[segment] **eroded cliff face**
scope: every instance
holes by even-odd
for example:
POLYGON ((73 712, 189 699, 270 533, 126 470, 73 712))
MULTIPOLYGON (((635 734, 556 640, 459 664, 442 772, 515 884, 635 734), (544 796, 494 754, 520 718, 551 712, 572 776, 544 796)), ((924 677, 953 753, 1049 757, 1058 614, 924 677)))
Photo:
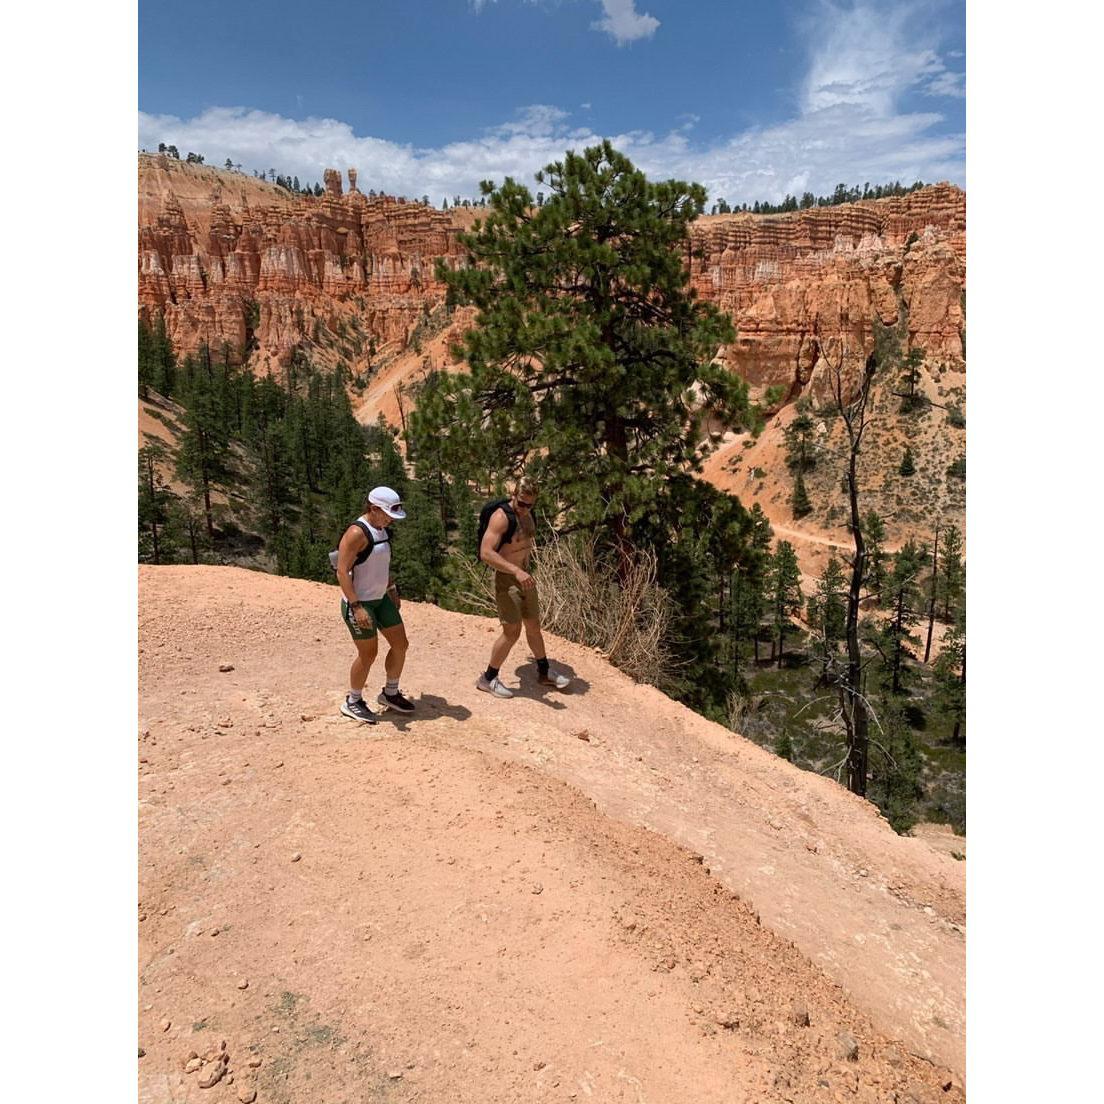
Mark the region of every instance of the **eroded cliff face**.
POLYGON ((433 276, 437 257, 457 257, 458 222, 444 212, 392 197, 370 197, 357 190, 355 173, 351 173, 350 191, 343 194, 340 177, 331 170, 326 173, 326 193, 321 197, 295 197, 281 191, 276 202, 256 203, 256 189, 235 191, 239 177, 203 167, 205 173, 227 178, 205 207, 191 188, 187 210, 159 156, 140 158, 139 309, 145 318, 163 312, 174 346, 187 353, 206 341, 215 350, 226 344, 235 357, 248 347, 255 348, 253 362, 263 371, 287 360, 297 346, 317 343, 321 334, 352 324, 359 335, 354 356, 366 355, 369 342, 405 347, 418 321, 443 300, 445 289, 433 276), (158 175, 164 189, 159 202, 154 202, 146 174, 158 175))
POLYGON ((842 342, 856 360, 873 348, 872 318, 890 325, 904 319, 909 347, 922 347, 930 360, 958 368, 963 364, 965 260, 965 193, 950 185, 935 185, 903 197, 769 216, 741 214, 703 217, 693 228, 690 261, 691 282, 701 296, 732 315, 739 336, 725 354, 726 361, 756 389, 779 385, 788 400, 823 389, 819 361, 826 349, 834 358, 842 342))
MULTIPOLYGON (((342 355, 354 370, 371 370, 370 344, 397 354, 408 348, 417 326, 444 301, 445 288, 433 276, 436 258, 460 259, 457 235, 479 212, 466 209, 446 212, 390 197, 367 196, 357 189, 355 171, 345 192, 338 172, 327 169, 323 197, 296 197, 256 179, 143 154, 139 161, 139 307, 146 318, 163 311, 174 345, 187 352, 206 342, 216 350, 226 342, 235 356, 249 344, 260 370, 285 362, 297 346, 342 345, 342 355), (351 330, 348 341, 325 340, 351 330)), ((845 342, 853 354, 872 348, 871 319, 906 322, 910 346, 922 346, 930 359, 960 369, 964 357, 965 193, 951 185, 935 185, 903 197, 769 216, 741 214, 703 217, 693 228, 689 260, 692 284, 701 296, 732 314, 738 341, 722 355, 756 390, 779 384, 788 400, 817 389, 819 356, 845 342)))
MULTIPOLYGON (((808 534, 797 548, 807 566, 849 540, 838 465, 839 426, 821 425, 823 459, 805 479, 815 512, 797 521, 789 504, 793 480, 784 460, 784 433, 797 399, 809 397, 813 410, 830 404, 826 358, 858 369, 873 346, 872 320, 904 324, 908 346, 926 351, 919 389, 932 403, 919 415, 901 416, 892 373, 881 376, 873 403, 879 414, 862 451, 864 508, 879 510, 894 545, 910 536, 927 537, 932 518, 963 524, 964 482, 947 474, 948 466, 964 454, 965 430, 950 409, 964 409, 965 193, 949 185, 935 185, 903 197, 769 216, 741 214, 703 217, 693 227, 687 256, 693 288, 732 316, 739 336, 720 355, 760 399, 770 385, 781 387, 783 399, 770 409, 765 431, 754 440, 713 427, 718 445, 704 478, 763 507, 790 540, 808 534), (906 443, 913 448, 918 474, 905 481, 897 473, 906 443)), ((318 364, 344 363, 359 384, 353 405, 361 422, 383 417, 397 426, 410 408, 412 384, 431 369, 452 367, 448 349, 473 318, 470 310, 444 311, 445 288, 433 276, 436 258, 459 264, 458 233, 480 215, 478 210, 441 211, 389 197, 365 196, 351 172, 348 192, 336 170, 325 172, 325 196, 301 198, 253 178, 147 155, 139 163, 139 307, 147 318, 163 312, 175 348, 188 353, 206 341, 216 352, 225 342, 234 356, 247 348, 256 371, 272 371, 303 346, 318 364)))

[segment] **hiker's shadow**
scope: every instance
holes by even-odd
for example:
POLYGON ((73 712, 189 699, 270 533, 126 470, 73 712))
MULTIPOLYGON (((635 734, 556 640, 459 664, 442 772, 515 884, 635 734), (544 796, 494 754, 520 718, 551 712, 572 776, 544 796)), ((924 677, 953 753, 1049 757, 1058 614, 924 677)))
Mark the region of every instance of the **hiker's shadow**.
POLYGON ((562 664, 557 665, 557 670, 571 677, 571 684, 563 690, 540 684, 531 661, 516 667, 514 673, 518 680, 518 688, 513 691, 515 697, 529 698, 555 710, 563 710, 568 707, 566 699, 585 694, 589 691, 592 684, 577 676, 572 668, 562 664))
POLYGON ((442 717, 446 717, 459 721, 468 720, 472 715, 471 710, 464 706, 451 704, 441 696, 430 694, 421 694, 415 701, 415 713, 401 713, 393 709, 388 709, 379 715, 380 721, 391 723, 397 729, 405 732, 412 722, 432 720, 442 717))

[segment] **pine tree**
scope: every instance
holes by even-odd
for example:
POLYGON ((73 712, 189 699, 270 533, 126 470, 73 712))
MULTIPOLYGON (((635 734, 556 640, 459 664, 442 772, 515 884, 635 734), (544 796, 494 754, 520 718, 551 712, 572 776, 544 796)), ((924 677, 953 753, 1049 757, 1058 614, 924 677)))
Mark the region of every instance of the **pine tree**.
POLYGON ((138 324, 138 384, 139 396, 143 399, 147 399, 154 379, 155 365, 153 350, 153 336, 150 328, 143 319, 139 317, 138 324))
POLYGON ((954 625, 948 629, 944 636, 940 653, 934 664, 935 680, 934 704, 938 714, 953 724, 952 741, 957 744, 965 744, 964 726, 966 718, 966 665, 965 608, 960 606, 957 611, 954 625))
POLYGON ((407 518, 399 524, 395 544, 396 578, 402 595, 418 601, 438 601, 444 584, 443 574, 447 537, 439 507, 418 479, 407 481, 403 496, 407 518))
POLYGON ((832 666, 839 653, 839 645, 844 640, 846 629, 846 581, 841 562, 833 555, 829 557, 814 594, 809 600, 807 610, 810 623, 817 632, 816 647, 821 659, 821 672, 820 681, 825 684, 829 683, 832 666))
POLYGON ((212 543, 205 524, 206 511, 203 499, 194 495, 173 500, 170 504, 168 529, 174 541, 185 548, 188 556, 193 564, 199 564, 203 553, 210 550, 212 543))
POLYGON ((515 472, 527 463, 543 486, 542 497, 564 505, 575 527, 603 526, 625 572, 637 538, 634 528, 664 514, 669 525, 680 523, 684 512, 668 492, 674 475, 695 471, 705 454, 688 394, 696 387, 702 403, 730 423, 748 415, 746 388, 734 375, 711 363, 718 346, 734 337, 729 319, 690 294, 684 261, 690 223, 703 210, 705 189, 675 181, 652 183, 607 142, 547 167, 536 177, 551 193, 541 208, 535 208, 530 191, 509 178, 499 190, 483 184, 490 212, 477 231, 460 236, 471 263, 455 270, 439 261, 438 276, 447 286, 449 305, 474 305, 480 312, 462 346, 470 371, 446 376, 412 418, 414 443, 439 436, 446 466, 453 472, 515 472))
POLYGON ((229 475, 229 442, 219 405, 213 365, 208 350, 203 346, 200 355, 200 364, 188 363, 186 370, 189 379, 184 418, 184 430, 179 443, 176 465, 178 475, 202 496, 207 536, 213 539, 214 531, 211 491, 214 484, 225 481, 229 475))
POLYGON ((954 526, 948 526, 944 538, 942 567, 938 582, 938 590, 943 606, 942 619, 947 622, 953 621, 964 591, 965 573, 962 557, 962 540, 960 531, 954 526))
POLYGON ((899 474, 904 477, 911 477, 916 471, 912 452, 910 446, 906 446, 899 470, 899 474))
POLYGON ((911 348, 904 358, 902 365, 901 383, 904 391, 898 393, 902 399, 901 412, 909 413, 925 405, 924 396, 918 392, 918 388, 925 357, 924 349, 911 348))
POLYGON ((783 661, 785 634, 789 626, 789 617, 800 612, 803 602, 800 586, 800 571, 794 550, 790 542, 780 541, 772 559, 769 581, 770 601, 778 643, 777 666, 781 669, 783 661))
POLYGON ((868 595, 873 595, 880 606, 885 603, 886 564, 888 557, 884 549, 885 535, 884 525, 880 517, 875 511, 871 510, 863 518, 862 529, 865 540, 865 555, 867 572, 864 581, 868 595))
POLYGON ((794 517, 798 519, 807 515, 812 511, 812 505, 808 496, 801 470, 796 473, 793 493, 791 497, 791 506, 794 517))
POLYGON ((794 748, 791 736, 787 727, 784 727, 779 735, 775 745, 775 753, 780 757, 792 763, 794 759, 794 748))
POLYGON ((898 695, 903 689, 904 662, 909 648, 919 647, 919 637, 913 635, 911 630, 918 620, 920 599, 919 578, 927 552, 910 539, 894 556, 892 568, 887 583, 889 616, 880 625, 877 638, 884 668, 887 673, 893 693, 898 695))
POLYGON ((160 312, 156 317, 152 330, 150 351, 152 358, 152 387, 164 397, 169 398, 174 394, 176 385, 176 362, 173 347, 167 333, 165 316, 160 312))
POLYGON ((173 562, 175 547, 169 528, 172 505, 176 497, 166 483, 160 471, 169 458, 164 445, 157 441, 152 441, 138 452, 139 491, 138 496, 139 560, 157 564, 173 562))
POLYGON ((770 523, 759 504, 755 503, 749 513, 751 528, 747 541, 747 548, 737 565, 730 582, 730 628, 733 658, 733 674, 738 675, 740 663, 740 644, 751 640, 754 650, 754 660, 758 662, 759 629, 764 617, 767 577, 770 566, 773 535, 770 523))
POLYGON ((901 703, 890 699, 879 702, 880 732, 879 739, 875 741, 872 759, 872 796, 893 828, 903 834, 917 822, 917 800, 922 797, 920 755, 901 703))
POLYGON ((799 402, 797 414, 785 429, 784 436, 787 466, 798 473, 812 469, 816 463, 813 439, 815 424, 804 402, 799 402))

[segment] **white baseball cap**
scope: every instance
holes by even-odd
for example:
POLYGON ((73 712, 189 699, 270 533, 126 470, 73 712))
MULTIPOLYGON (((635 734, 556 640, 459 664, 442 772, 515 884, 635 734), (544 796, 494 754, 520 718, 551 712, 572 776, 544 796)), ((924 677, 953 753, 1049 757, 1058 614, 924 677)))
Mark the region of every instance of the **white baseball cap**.
POLYGON ((398 520, 404 519, 406 515, 399 494, 391 488, 384 486, 380 486, 373 489, 368 496, 368 502, 383 510, 390 518, 398 520))

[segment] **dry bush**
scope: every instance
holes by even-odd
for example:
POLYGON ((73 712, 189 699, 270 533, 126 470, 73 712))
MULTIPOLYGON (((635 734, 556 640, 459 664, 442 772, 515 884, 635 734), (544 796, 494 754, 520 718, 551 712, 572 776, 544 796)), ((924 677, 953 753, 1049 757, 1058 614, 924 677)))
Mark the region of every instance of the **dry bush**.
MULTIPOLYGON (((655 555, 640 551, 624 585, 619 583, 615 569, 600 557, 593 542, 552 538, 535 551, 530 568, 537 582, 543 627, 562 637, 593 648, 636 681, 667 690, 671 688, 679 665, 667 642, 675 608, 669 594, 658 584, 655 555)), ((460 588, 454 594, 466 611, 496 617, 493 571, 467 557, 455 565, 460 588)))

